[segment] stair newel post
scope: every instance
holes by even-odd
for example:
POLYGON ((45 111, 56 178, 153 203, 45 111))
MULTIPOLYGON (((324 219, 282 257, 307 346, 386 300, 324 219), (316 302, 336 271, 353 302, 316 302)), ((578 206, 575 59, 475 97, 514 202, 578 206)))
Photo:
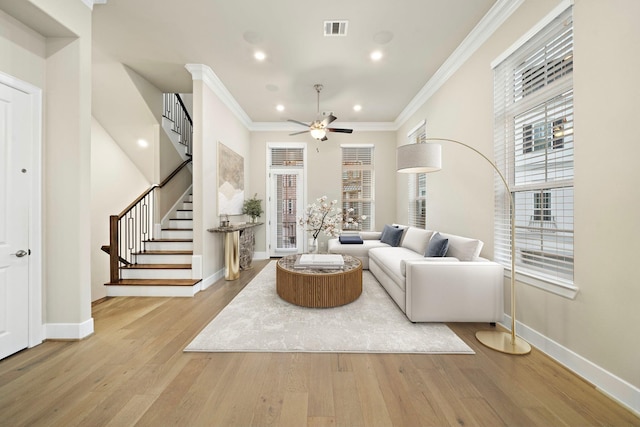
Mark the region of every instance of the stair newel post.
POLYGON ((119 242, 118 229, 119 215, 110 215, 110 226, 109 230, 110 236, 110 243, 109 247, 110 251, 109 253, 110 257, 110 282, 115 283, 119 281, 119 242))

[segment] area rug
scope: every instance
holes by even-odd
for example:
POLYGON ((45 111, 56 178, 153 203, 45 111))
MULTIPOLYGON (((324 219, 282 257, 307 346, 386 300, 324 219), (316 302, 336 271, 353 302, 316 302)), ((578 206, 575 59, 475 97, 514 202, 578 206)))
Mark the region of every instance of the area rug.
POLYGON ((316 352, 361 353, 413 353, 436 354, 474 354, 473 350, 444 324, 410 322, 369 271, 363 271, 363 293, 356 301, 340 307, 319 309, 299 307, 280 299, 276 292, 275 279, 275 260, 264 268, 201 332, 184 350, 191 352, 316 352))

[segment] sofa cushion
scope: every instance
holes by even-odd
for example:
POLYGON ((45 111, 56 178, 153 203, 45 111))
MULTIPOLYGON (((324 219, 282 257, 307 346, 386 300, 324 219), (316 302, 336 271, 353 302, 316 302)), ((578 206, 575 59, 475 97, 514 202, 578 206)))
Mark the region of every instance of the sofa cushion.
POLYGON ((426 251, 424 254, 425 257, 444 257, 447 253, 449 246, 449 239, 444 237, 437 231, 432 237, 428 244, 426 251))
POLYGON ((449 248, 447 254, 449 256, 457 258, 461 261, 476 261, 479 256, 484 243, 479 240, 443 233, 441 233, 443 237, 449 239, 449 248))
POLYGON ((394 227, 390 225, 385 225, 380 238, 380 241, 389 245, 393 247, 397 247, 400 243, 403 237, 404 229, 394 227))
POLYGON ((414 227, 409 227, 405 232, 404 237, 402 241, 401 246, 414 251, 420 254, 424 254, 430 239, 434 231, 422 229, 414 227))
POLYGON ((402 273, 401 266, 403 260, 421 258, 423 258, 421 254, 418 254, 409 249, 401 247, 383 247, 373 248, 369 250, 369 258, 404 291, 405 289, 405 278, 402 273))

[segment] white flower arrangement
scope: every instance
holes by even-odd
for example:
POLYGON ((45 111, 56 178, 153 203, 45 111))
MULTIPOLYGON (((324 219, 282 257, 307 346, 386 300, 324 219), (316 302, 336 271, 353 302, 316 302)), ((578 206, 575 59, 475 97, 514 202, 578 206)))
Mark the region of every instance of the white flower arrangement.
POLYGON ((306 227, 307 231, 313 232, 313 239, 316 240, 321 231, 326 235, 330 237, 335 237, 339 236, 343 222, 345 222, 350 226, 357 226, 359 221, 366 219, 366 216, 362 216, 357 219, 350 217, 354 210, 353 208, 347 209, 346 215, 343 215, 337 205, 337 199, 327 203, 327 196, 323 196, 317 199, 317 203, 309 204, 307 208, 305 217, 299 219, 299 226, 306 227))

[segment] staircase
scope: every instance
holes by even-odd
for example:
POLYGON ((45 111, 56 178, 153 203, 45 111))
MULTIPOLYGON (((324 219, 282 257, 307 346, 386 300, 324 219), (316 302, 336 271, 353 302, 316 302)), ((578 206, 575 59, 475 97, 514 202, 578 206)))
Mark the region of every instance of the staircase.
POLYGON ((161 229, 159 238, 144 241, 141 250, 132 254, 134 263, 120 266, 120 279, 115 282, 106 283, 108 296, 192 296, 201 290, 200 279, 193 279, 191 260, 193 253, 193 222, 192 195, 187 195, 169 220, 168 227, 161 229))
POLYGON ((154 219, 158 213, 158 194, 176 176, 187 171, 191 163, 192 129, 192 121, 179 94, 163 94, 163 128, 178 151, 184 162, 159 184, 153 186, 133 202, 121 214, 110 216, 110 243, 101 249, 110 255, 110 282, 105 284, 107 288, 107 296, 192 296, 201 290, 201 279, 197 278, 192 268, 193 246, 193 203, 192 194, 188 195, 171 209, 166 227, 163 226, 159 233, 154 224, 154 219))

